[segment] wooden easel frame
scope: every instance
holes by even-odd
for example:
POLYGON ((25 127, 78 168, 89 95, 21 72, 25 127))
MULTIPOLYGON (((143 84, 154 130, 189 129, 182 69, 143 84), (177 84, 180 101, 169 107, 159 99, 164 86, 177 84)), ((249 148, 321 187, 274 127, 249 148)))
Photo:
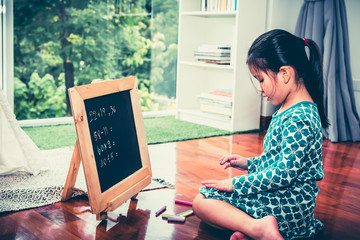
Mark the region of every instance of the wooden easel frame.
POLYGON ((64 201, 71 198, 79 169, 82 160, 85 177, 88 191, 88 195, 92 213, 97 215, 97 219, 101 218, 99 213, 112 211, 129 199, 138 193, 151 182, 151 177, 152 173, 150 163, 142 114, 141 109, 139 96, 135 76, 121 79, 98 82, 92 84, 74 87, 69 89, 69 93, 77 135, 77 139, 71 161, 61 200, 64 201), (142 164, 142 168, 102 193, 98 176, 90 134, 84 100, 128 90, 130 90, 130 94, 141 159, 142 164))

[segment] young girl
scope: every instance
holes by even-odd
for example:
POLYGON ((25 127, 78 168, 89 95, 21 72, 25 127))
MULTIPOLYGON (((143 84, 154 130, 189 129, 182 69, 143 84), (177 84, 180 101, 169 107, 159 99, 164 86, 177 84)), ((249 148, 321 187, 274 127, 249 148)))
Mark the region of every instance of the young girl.
POLYGON ((280 109, 274 113, 271 123, 264 139, 264 152, 259 156, 247 159, 238 155, 223 156, 220 160, 220 164, 226 168, 231 167, 248 170, 248 174, 224 180, 209 180, 201 183, 205 186, 200 189, 200 194, 194 199, 193 206, 195 214, 202 220, 215 227, 229 229, 235 231, 230 239, 289 239, 308 238, 313 236, 323 228, 323 224, 318 220, 314 218, 314 209, 319 189, 315 181, 323 179, 322 150, 322 127, 326 128, 328 124, 323 105, 323 86, 321 57, 316 43, 312 40, 299 38, 283 30, 273 30, 259 36, 249 49, 247 62, 250 72, 257 80, 259 84, 259 91, 270 101, 275 105, 281 104, 280 109), (306 53, 306 47, 309 51, 309 59, 306 53))

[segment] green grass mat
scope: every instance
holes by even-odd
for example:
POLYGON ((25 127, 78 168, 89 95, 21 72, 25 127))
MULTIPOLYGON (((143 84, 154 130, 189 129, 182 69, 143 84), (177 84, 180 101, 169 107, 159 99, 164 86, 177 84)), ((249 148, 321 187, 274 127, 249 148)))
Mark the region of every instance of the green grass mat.
MULTIPOLYGON (((227 131, 202 125, 187 122, 178 120, 173 116, 149 118, 144 119, 145 130, 148 144, 153 144, 178 141, 201 138, 216 136, 233 134, 234 132, 227 131)), ((76 131, 74 125, 68 124, 70 125, 45 126, 37 127, 23 127, 23 129, 37 145, 40 149, 45 150, 69 146, 74 146, 76 139, 76 131)))

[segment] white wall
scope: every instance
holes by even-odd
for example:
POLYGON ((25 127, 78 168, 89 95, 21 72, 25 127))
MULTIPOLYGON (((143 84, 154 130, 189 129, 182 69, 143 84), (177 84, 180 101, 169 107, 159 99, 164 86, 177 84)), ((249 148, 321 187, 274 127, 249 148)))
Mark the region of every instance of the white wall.
POLYGON ((360 53, 360 26, 359 28, 360 20, 360 0, 345 0, 348 21, 350 49, 350 56, 352 75, 353 78, 355 98, 357 109, 358 114, 360 114, 360 57, 359 59, 360 53))
MULTIPOLYGON (((355 97, 358 113, 360 114, 360 39, 360 0, 345 0, 348 22, 349 33, 350 49, 350 57, 355 97)), ((291 0, 268 0, 266 27, 266 31, 273 29, 280 28, 288 31, 294 33, 297 20, 303 1, 304 0, 299 0, 295 1, 291 0)), ((278 109, 263 99, 262 106, 262 116, 270 116, 278 109)))
MULTIPOLYGON (((266 31, 274 29, 283 29, 293 33, 295 29, 296 24, 303 1, 301 0, 294 1, 292 0, 268 0, 267 12, 266 27, 266 31)), ((263 99, 262 104, 262 112, 261 116, 270 116, 277 110, 279 106, 275 106, 273 105, 265 99, 263 99)))

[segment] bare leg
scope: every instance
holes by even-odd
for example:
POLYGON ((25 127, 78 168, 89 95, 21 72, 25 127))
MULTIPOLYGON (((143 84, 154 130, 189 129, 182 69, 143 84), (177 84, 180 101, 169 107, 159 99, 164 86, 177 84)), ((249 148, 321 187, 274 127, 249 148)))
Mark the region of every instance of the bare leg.
POLYGON ((238 236, 242 239, 250 238, 263 240, 270 239, 278 240, 283 239, 279 232, 276 219, 272 216, 267 216, 261 219, 255 219, 232 205, 223 201, 214 199, 206 199, 201 193, 193 200, 193 208, 196 215, 205 222, 214 227, 229 229, 235 232, 232 237, 235 240, 238 236), (235 233, 239 231, 239 234, 235 233))

